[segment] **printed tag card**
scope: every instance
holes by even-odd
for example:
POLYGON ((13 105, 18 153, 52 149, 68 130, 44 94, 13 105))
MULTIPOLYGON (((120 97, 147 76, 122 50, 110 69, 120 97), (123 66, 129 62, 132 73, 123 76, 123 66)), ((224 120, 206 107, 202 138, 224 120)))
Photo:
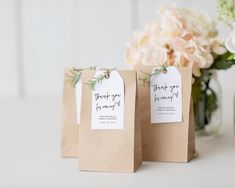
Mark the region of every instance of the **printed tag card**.
POLYGON ((177 67, 170 66, 166 68, 166 72, 164 72, 157 74, 151 76, 150 83, 150 90, 151 118, 151 123, 163 123, 178 122, 182 122, 182 85, 181 76, 179 72, 176 68, 177 67))
MULTIPOLYGON (((123 129, 124 125, 124 85, 123 80, 119 73, 116 71, 111 71, 108 79, 103 79, 102 82, 96 84, 93 91, 92 92, 92 121, 91 128, 94 129, 123 129)), ((94 77, 98 78, 102 77, 103 71, 97 71, 94 77)))

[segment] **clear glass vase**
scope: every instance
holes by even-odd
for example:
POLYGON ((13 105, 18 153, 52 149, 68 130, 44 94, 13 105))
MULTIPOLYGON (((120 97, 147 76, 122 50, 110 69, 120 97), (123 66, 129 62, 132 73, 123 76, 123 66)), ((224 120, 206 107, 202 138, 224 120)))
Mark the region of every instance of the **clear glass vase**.
POLYGON ((217 78, 217 72, 213 70, 203 70, 200 78, 196 78, 193 87, 194 110, 195 118, 195 126, 196 136, 197 136, 208 139, 215 137, 219 132, 221 126, 222 120, 221 97, 221 86, 217 78))

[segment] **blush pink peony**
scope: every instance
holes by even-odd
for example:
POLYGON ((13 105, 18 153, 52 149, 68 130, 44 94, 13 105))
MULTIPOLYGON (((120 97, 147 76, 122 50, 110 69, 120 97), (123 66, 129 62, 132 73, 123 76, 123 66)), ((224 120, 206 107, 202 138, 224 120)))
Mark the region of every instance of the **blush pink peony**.
POLYGON ((146 25, 143 32, 134 32, 131 40, 125 53, 125 61, 130 64, 137 64, 154 65, 158 66, 162 65, 185 66, 193 66, 193 74, 196 76, 200 76, 200 68, 208 68, 213 62, 216 55, 220 55, 226 52, 226 50, 223 46, 223 42, 218 40, 216 37, 217 33, 213 20, 205 13, 196 10, 171 7, 166 8, 161 8, 158 12, 160 19, 161 20, 152 22, 146 25))

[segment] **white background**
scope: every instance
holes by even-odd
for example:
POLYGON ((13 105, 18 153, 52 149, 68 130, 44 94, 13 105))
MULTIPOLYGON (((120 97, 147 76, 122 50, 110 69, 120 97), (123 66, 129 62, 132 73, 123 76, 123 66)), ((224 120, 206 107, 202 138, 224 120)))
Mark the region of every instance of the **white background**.
MULTIPOLYGON (((135 29, 142 29, 145 23, 156 18, 155 11, 161 5, 173 3, 180 6, 193 7, 204 10, 216 18, 216 0, 158 0, 31 0, 0 0, 0 145, 0 187, 35 187, 36 184, 40 187, 65 187, 65 185, 87 185, 99 182, 100 187, 105 187, 105 182, 110 180, 110 185, 117 185, 122 182, 129 186, 134 185, 141 187, 148 185, 155 181, 162 185, 166 182, 171 186, 181 187, 186 178, 188 187, 208 185, 212 182, 216 186, 222 187, 224 182, 231 186, 233 178, 231 174, 235 168, 230 159, 234 158, 234 140, 232 136, 233 112, 233 97, 235 90, 234 83, 235 67, 227 71, 221 71, 218 76, 222 88, 223 122, 222 135, 225 131, 228 136, 198 146, 203 158, 188 165, 155 164, 143 169, 139 174, 127 176, 121 175, 89 174, 85 173, 78 175, 77 170, 77 161, 62 160, 59 156, 59 150, 62 84, 64 67, 69 66, 81 67, 95 65, 103 67, 111 67, 123 68, 127 67, 123 59, 126 43, 135 29)), ((229 34, 224 26, 219 26, 223 37, 229 34)))
MULTIPOLYGON (((197 1, 189 0, 82 0, 0 0, 0 94, 0 98, 17 98, 22 97, 27 98, 47 96, 60 97, 62 92, 63 68, 67 66, 86 67, 86 66, 97 65, 103 67, 110 67, 123 68, 127 67, 123 59, 123 55, 126 47, 126 43, 130 38, 132 31, 139 29, 143 29, 144 24, 156 18, 155 10, 161 5, 175 4, 179 6, 188 7, 193 7, 204 10, 216 18, 216 0, 197 1)), ((235 88, 231 83, 234 77, 235 67, 227 71, 221 71, 219 74, 219 79, 221 83, 223 92, 223 122, 232 123, 232 101, 235 88)), ((228 36, 228 31, 223 24, 220 28, 222 31, 222 37, 228 36)))

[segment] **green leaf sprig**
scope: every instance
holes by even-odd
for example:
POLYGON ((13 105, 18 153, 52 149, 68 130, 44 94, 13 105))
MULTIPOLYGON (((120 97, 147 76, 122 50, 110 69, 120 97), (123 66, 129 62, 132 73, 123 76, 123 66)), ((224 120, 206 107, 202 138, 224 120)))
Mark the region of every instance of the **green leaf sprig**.
POLYGON ((67 80, 68 81, 72 84, 73 87, 75 87, 77 83, 80 79, 83 71, 83 69, 72 68, 72 70, 68 73, 66 74, 67 80))
MULTIPOLYGON (((71 71, 70 72, 66 74, 67 80, 68 81, 72 84, 73 87, 75 87, 77 83, 80 79, 83 71, 87 69, 78 69, 73 67, 71 71)), ((91 67, 87 70, 96 70, 96 66, 92 67, 91 67)))
POLYGON ((213 64, 212 64, 210 68, 209 66, 209 69, 224 70, 231 68, 234 64, 235 66, 235 55, 232 53, 228 51, 225 54, 217 56, 214 60, 213 64))
POLYGON ((150 85, 150 81, 152 76, 161 74, 162 73, 166 74, 167 72, 167 66, 163 65, 162 66, 154 68, 150 74, 146 73, 142 71, 141 71, 144 75, 145 73, 145 77, 139 79, 141 82, 142 80, 143 85, 147 85, 146 84, 150 85))
POLYGON ((98 75, 100 76, 95 76, 90 80, 87 82, 86 83, 90 88, 90 89, 94 91, 95 89, 95 85, 99 83, 101 84, 103 80, 108 79, 109 79, 111 71, 116 69, 100 69, 100 71, 103 71, 102 74, 98 75))

